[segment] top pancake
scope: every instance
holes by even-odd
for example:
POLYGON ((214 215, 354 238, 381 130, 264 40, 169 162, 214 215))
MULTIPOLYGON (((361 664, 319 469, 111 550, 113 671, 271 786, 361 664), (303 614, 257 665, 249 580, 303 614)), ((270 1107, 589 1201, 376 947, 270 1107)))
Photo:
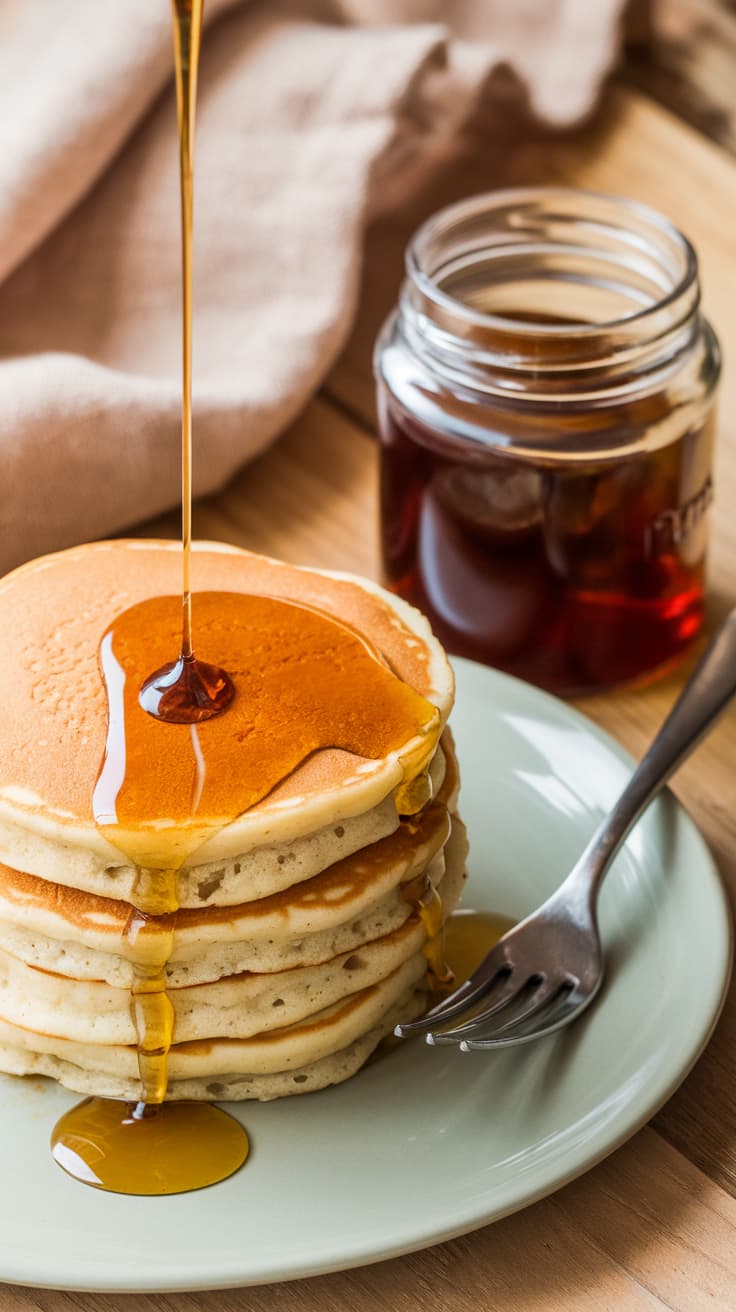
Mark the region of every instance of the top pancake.
MULTIPOLYGON (((181 558, 179 544, 147 541, 119 541, 85 546, 32 561, 0 582, 0 684, 3 712, 0 728, 0 860, 48 879, 48 844, 84 849, 117 870, 124 865, 120 852, 105 839, 93 821, 92 796, 105 749, 107 703, 97 658, 102 634, 121 611, 152 596, 176 594, 180 588, 181 558)), ((309 605, 336 616, 370 640, 397 675, 436 706, 444 723, 453 697, 452 675, 444 653, 421 614, 371 584, 348 576, 300 569, 221 545, 196 543, 192 565, 192 590, 235 592, 274 596, 309 605)), ((409 743, 376 762, 333 749, 317 751, 259 803, 206 841, 191 858, 192 865, 234 856, 262 845, 294 839, 347 817, 358 816, 378 805, 402 779, 401 757, 409 743)))

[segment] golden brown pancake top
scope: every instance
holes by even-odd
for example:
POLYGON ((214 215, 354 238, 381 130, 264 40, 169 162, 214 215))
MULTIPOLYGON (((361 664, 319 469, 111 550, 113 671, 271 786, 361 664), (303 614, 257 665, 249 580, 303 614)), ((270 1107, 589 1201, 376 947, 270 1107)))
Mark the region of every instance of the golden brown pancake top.
MULTIPOLYGON (((0 584, 0 696, 4 711, 0 725, 0 787, 26 806, 38 797, 37 809, 74 822, 92 822, 91 798, 104 751, 107 705, 98 663, 99 641, 116 614, 147 597, 177 593, 181 582, 181 558, 171 544, 132 540, 93 544, 46 557, 10 574, 0 584)), ((355 584, 240 552, 196 550, 192 560, 193 591, 217 590, 277 596, 318 607, 358 629, 378 648, 395 672, 424 696, 432 693, 428 652, 381 598, 355 584)), ((315 754, 273 793, 270 799, 325 789, 346 773, 356 758, 328 749, 315 754)))

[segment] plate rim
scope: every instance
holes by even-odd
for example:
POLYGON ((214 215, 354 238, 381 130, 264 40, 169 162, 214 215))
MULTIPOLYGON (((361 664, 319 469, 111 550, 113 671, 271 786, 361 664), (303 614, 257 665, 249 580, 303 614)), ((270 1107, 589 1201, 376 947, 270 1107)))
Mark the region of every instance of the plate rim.
MULTIPOLYGON (((705 1049, 718 1022, 728 991, 734 959, 734 927, 728 896, 715 859, 686 805, 668 789, 677 813, 697 851, 699 876, 708 880, 713 901, 720 904, 718 924, 725 937, 720 968, 720 981, 699 1026, 698 1036, 686 1058, 662 1085, 656 1085, 637 1105, 637 1111, 630 1117, 623 1116, 617 1131, 591 1152, 583 1151, 568 1171, 550 1170, 554 1180, 544 1180, 535 1188, 519 1187, 506 1204, 456 1215, 450 1223, 428 1229, 425 1221, 393 1243, 376 1246, 369 1236, 362 1242, 354 1240, 338 1254, 339 1241, 321 1256, 288 1264, 269 1261, 259 1266, 241 1257, 228 1263, 217 1259, 217 1273, 204 1274, 201 1258, 188 1274, 181 1269, 182 1254, 172 1247, 170 1263, 161 1266, 156 1281, 121 1280, 119 1271, 111 1281, 95 1279, 91 1268, 82 1282, 55 1259, 56 1277, 46 1281, 30 1274, 27 1261, 6 1265, 0 1276, 0 1284, 13 1284, 40 1289, 109 1294, 202 1292, 269 1284, 330 1274, 400 1257, 441 1244, 499 1221, 554 1194, 598 1165, 642 1129, 683 1083, 705 1049)), ((460 681, 466 668, 468 678, 479 677, 502 689, 507 686, 587 733, 631 770, 635 760, 613 736, 575 706, 503 672, 457 656, 451 660, 460 681)))

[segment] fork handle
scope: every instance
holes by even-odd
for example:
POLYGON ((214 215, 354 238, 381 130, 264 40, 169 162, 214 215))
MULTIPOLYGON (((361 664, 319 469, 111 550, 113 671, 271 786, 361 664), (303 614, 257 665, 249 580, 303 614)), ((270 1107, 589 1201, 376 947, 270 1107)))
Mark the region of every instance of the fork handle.
POLYGON ((631 830, 648 806, 725 710, 736 692, 736 607, 717 632, 613 809, 599 827, 563 886, 574 885, 578 895, 585 889, 590 902, 594 902, 599 887, 613 859, 631 830))

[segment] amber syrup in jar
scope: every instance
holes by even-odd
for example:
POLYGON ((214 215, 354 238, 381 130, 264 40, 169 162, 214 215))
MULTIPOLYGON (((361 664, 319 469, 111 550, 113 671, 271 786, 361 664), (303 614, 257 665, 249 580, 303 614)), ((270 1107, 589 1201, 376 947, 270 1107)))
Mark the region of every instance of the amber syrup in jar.
POLYGON ((700 312, 696 257, 685 238, 655 212, 620 200, 567 190, 531 189, 483 196, 441 212, 420 230, 410 248, 401 303, 380 337, 376 358, 381 442, 381 544, 386 583, 426 613, 441 640, 454 653, 489 663, 556 692, 578 693, 651 677, 676 662, 699 629, 703 612, 708 509, 712 498, 712 401, 719 370, 718 344, 700 312))

